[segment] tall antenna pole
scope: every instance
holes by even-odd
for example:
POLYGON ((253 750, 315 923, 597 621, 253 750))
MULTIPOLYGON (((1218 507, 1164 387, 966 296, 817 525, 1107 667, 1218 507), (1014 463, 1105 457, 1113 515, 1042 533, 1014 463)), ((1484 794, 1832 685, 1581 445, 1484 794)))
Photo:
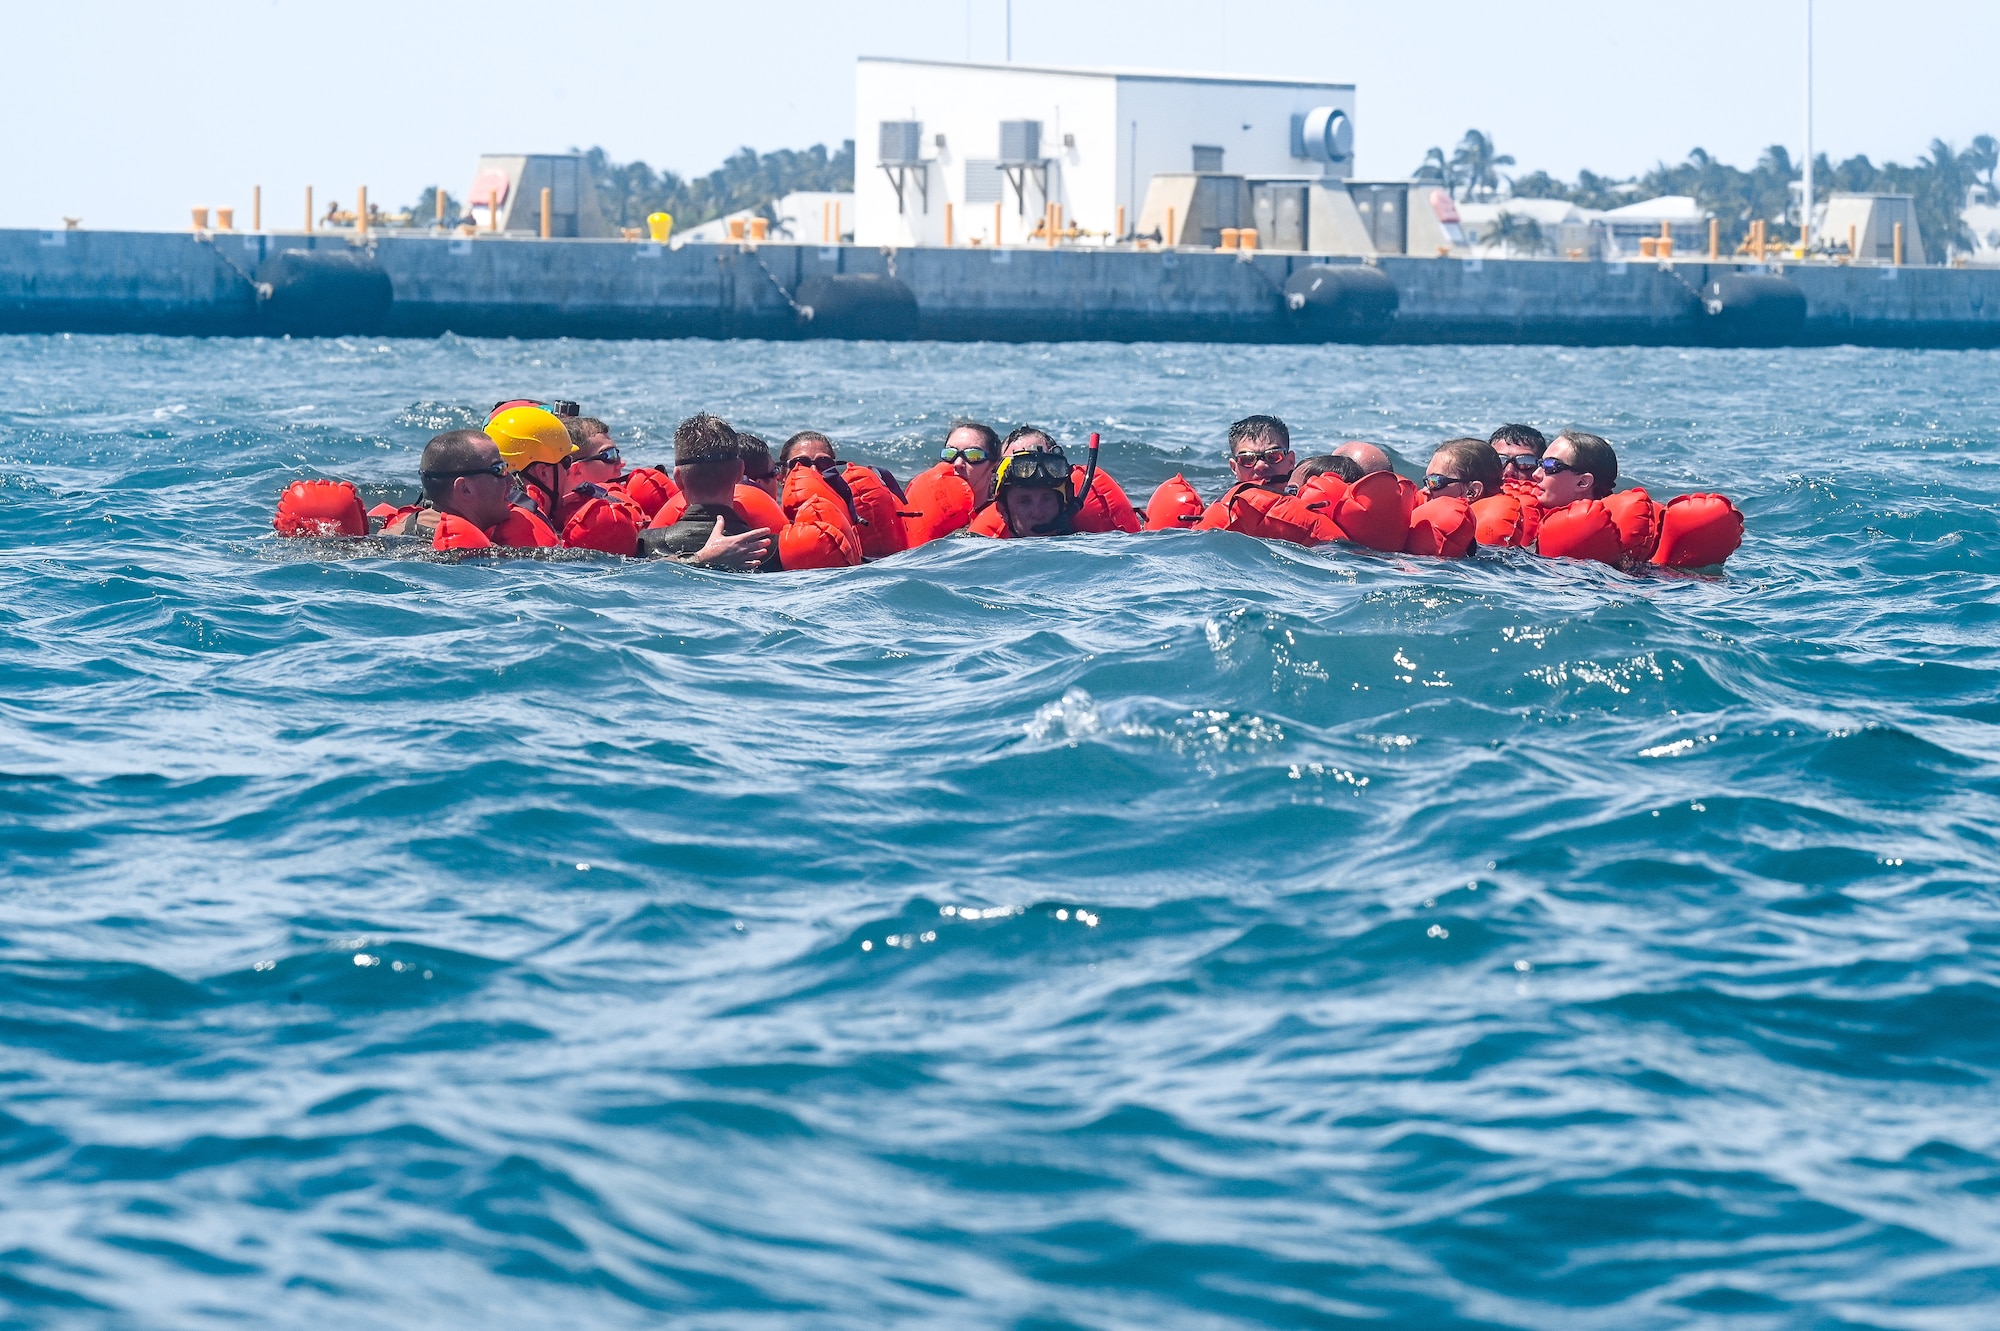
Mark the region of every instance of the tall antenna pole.
POLYGON ((1809 248, 1814 199, 1813 92, 1813 0, 1804 0, 1805 8, 1805 116, 1804 131, 1805 157, 1803 170, 1801 240, 1802 250, 1809 248))
POLYGON ((1012 63, 1012 0, 1006 0, 1005 11, 1005 41, 1006 59, 1007 63, 1012 63))

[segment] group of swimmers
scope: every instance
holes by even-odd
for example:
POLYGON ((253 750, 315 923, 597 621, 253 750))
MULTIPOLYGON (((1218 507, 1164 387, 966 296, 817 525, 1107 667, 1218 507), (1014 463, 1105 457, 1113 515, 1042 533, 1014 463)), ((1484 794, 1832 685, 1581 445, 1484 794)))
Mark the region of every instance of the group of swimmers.
POLYGON ((962 420, 949 429, 936 463, 905 485, 887 470, 841 460, 830 437, 812 429, 793 434, 774 455, 768 443, 704 412, 676 428, 672 472, 628 466, 608 424, 571 404, 513 400, 496 405, 483 428, 446 431, 430 440, 420 460, 421 502, 364 511, 356 489, 343 481, 299 481, 284 492, 275 525, 284 534, 427 538, 436 550, 565 546, 627 556, 661 557, 713 568, 762 571, 849 566, 958 534, 1013 540, 1096 532, 1221 529, 1308 546, 1345 541, 1382 551, 1458 558, 1485 544, 1628 566, 1702 567, 1719 564, 1741 543, 1743 517, 1724 496, 1690 495, 1656 505, 1642 488, 1619 489, 1616 450, 1599 436, 1567 429, 1550 440, 1530 425, 1506 424, 1489 436, 1450 439, 1435 448, 1420 484, 1396 474, 1386 450, 1358 440, 1300 460, 1285 422, 1272 415, 1246 416, 1228 429, 1226 457, 1235 482, 1210 504, 1180 474, 1159 486, 1142 514, 1097 462, 1097 436, 1079 465, 1046 429, 1022 425, 1003 438, 988 424, 962 420))

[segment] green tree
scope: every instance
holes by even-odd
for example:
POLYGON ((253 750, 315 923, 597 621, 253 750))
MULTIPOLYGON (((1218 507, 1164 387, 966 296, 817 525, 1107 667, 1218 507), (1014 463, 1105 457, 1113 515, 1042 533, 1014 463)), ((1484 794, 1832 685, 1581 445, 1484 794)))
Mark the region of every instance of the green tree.
MULTIPOLYGON (((416 202, 402 210, 409 216, 405 226, 416 229, 429 228, 437 223, 437 200, 442 188, 434 185, 425 188, 418 197, 416 202)), ((445 202, 444 225, 448 228, 457 226, 464 216, 461 204, 448 192, 443 192, 445 202)))
POLYGON ((1468 129, 1452 154, 1451 163, 1465 187, 1465 196, 1469 199, 1474 197, 1489 198, 1498 191, 1501 178, 1497 168, 1516 164, 1512 155, 1498 154, 1490 137, 1478 129, 1468 129))
POLYGON ((694 226, 732 212, 757 208, 772 217, 771 204, 794 190, 844 192, 853 189, 854 159, 852 140, 830 154, 824 145, 761 154, 749 147, 740 148, 715 171, 687 180, 670 171, 656 172, 644 162, 617 163, 599 146, 582 153, 604 217, 614 227, 638 227, 653 211, 672 213, 678 227, 694 226))
POLYGON ((1538 221, 1531 217, 1502 213, 1493 228, 1482 237, 1482 241, 1498 245, 1504 253, 1534 255, 1553 252, 1553 246, 1546 236, 1538 221))
POLYGON ((1454 163, 1441 147, 1434 146, 1428 150, 1423 162, 1414 174, 1414 179, 1438 182, 1447 192, 1456 196, 1456 187, 1459 179, 1454 163))
POLYGON ((2000 204, 2000 184, 1996 184, 1996 170, 2000 170, 2000 141, 1991 135, 1982 134, 1975 137, 1964 155, 1964 162, 1983 192, 1983 201, 1990 204, 2000 204))

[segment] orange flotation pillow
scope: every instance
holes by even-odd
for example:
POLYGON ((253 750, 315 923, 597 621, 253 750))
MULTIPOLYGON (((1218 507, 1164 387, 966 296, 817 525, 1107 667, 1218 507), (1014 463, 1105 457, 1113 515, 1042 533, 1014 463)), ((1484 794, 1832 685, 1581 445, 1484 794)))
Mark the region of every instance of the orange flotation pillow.
POLYGON ((785 570, 857 566, 864 558, 861 539, 853 524, 845 498, 812 466, 795 467, 787 476, 781 503, 789 522, 779 534, 780 561, 785 570))
POLYGON ((970 486, 949 463, 941 462, 912 479, 906 490, 906 499, 902 511, 907 547, 913 549, 946 536, 966 526, 975 509, 975 498, 970 486))
POLYGON ((289 485, 280 496, 273 522, 276 532, 287 537, 365 536, 369 534, 369 522, 356 489, 351 482, 327 480, 298 480, 289 485))
POLYGON ((608 488, 621 492, 651 520, 668 501, 679 495, 679 487, 667 472, 653 468, 635 468, 625 476, 612 483, 608 488))
POLYGON ((856 517, 861 547, 866 558, 881 558, 904 551, 908 546, 902 511, 903 503, 874 470, 850 462, 844 469, 843 476, 853 497, 852 509, 856 517))
POLYGON ((1690 494, 1677 497, 1661 510, 1660 535, 1652 561, 1657 566, 1680 568, 1699 568, 1722 564, 1740 546, 1744 532, 1744 516, 1728 498, 1717 494, 1690 494))
MULTIPOLYGON (((1075 532, 1103 533, 1112 532, 1136 533, 1142 529, 1143 523, 1122 489, 1108 473, 1100 469, 1093 476, 1088 494, 1083 496, 1083 502, 1072 523, 1075 532)), ((1072 489, 1081 486, 1085 469, 1075 465, 1072 469, 1072 489)))
POLYGON ((1543 516, 1537 540, 1537 552, 1546 557, 1563 557, 1598 561, 1616 565, 1624 556, 1623 542, 1610 510, 1599 500, 1586 498, 1543 516))
POLYGON ((1412 512, 1404 550, 1407 554, 1457 558, 1469 555, 1475 543, 1477 524, 1470 505, 1463 498, 1439 496, 1422 503, 1412 512))
POLYGON ((1542 515, 1539 504, 1516 493, 1510 488, 1502 493, 1480 499, 1469 506, 1476 521, 1476 538, 1479 545, 1494 547, 1527 547, 1533 545, 1542 515))
POLYGON ((637 554, 640 511, 636 506, 591 496, 564 523, 560 544, 566 548, 587 549, 609 554, 631 557, 637 554))
MULTIPOLYGON (((1410 515, 1415 508, 1416 487, 1402 477, 1385 471, 1365 475, 1346 487, 1344 494, 1330 506, 1329 515, 1347 539, 1377 551, 1401 553, 1408 538, 1410 515)), ((1309 484, 1309 488, 1317 488, 1322 477, 1309 484)))
POLYGON ((1149 501, 1142 530, 1149 531, 1190 529, 1200 522, 1205 509, 1199 494, 1183 475, 1178 473, 1158 487, 1149 501))
POLYGON ((1659 522, 1662 511, 1643 488, 1634 487, 1607 497, 1603 502, 1619 532, 1623 554, 1628 561, 1645 562, 1653 557, 1660 535, 1659 522))

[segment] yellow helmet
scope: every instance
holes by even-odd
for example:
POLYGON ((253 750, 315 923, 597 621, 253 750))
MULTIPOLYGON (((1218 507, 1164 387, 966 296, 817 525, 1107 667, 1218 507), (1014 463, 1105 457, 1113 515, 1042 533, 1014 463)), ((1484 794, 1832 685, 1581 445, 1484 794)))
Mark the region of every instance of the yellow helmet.
POLYGON ((485 433, 494 441, 509 470, 517 472, 535 463, 558 463, 578 450, 561 419, 541 407, 520 406, 506 409, 494 415, 485 428, 485 433))

